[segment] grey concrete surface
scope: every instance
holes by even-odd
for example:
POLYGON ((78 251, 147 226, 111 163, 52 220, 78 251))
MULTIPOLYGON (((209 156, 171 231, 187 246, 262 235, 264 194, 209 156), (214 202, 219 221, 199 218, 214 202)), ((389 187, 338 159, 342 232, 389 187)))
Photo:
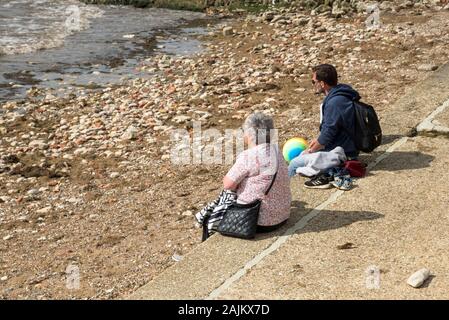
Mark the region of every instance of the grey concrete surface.
POLYGON ((287 241, 285 245, 262 261, 220 295, 218 299, 449 299, 449 256, 446 251, 449 244, 448 228, 449 224, 449 173, 446 169, 449 164, 449 145, 446 138, 415 137, 410 139, 406 143, 377 165, 366 178, 359 180, 357 188, 344 194, 334 203, 320 213, 301 230, 287 241), (423 288, 415 289, 405 283, 409 276, 421 268, 429 268, 432 275, 423 288), (377 283, 369 271, 378 269, 377 283))

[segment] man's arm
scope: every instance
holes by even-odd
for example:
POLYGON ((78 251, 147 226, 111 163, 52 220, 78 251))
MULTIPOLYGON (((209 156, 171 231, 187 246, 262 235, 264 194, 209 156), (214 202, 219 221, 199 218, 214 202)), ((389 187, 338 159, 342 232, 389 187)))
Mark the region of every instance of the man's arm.
POLYGON ((318 144, 324 147, 332 143, 335 139, 340 129, 340 123, 341 119, 340 114, 338 108, 338 97, 336 97, 331 100, 326 103, 328 103, 327 107, 323 111, 323 121, 320 134, 317 140, 318 144))

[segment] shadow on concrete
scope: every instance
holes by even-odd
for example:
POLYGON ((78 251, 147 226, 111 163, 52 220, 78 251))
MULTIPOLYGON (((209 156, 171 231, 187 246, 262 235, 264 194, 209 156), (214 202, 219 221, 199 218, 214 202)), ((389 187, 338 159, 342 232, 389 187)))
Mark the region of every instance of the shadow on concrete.
POLYGON ((384 145, 389 144, 403 137, 402 135, 383 135, 382 138, 382 144, 380 145, 384 145))
MULTIPOLYGON (((370 170, 374 172, 377 171, 390 171, 411 170, 420 169, 428 167, 435 157, 431 155, 416 151, 393 151, 387 158, 383 160, 373 168, 370 170)), ((369 155, 361 155, 359 160, 366 162, 371 161, 375 159, 384 152, 374 152, 369 155)))
MULTIPOLYGON (((382 218, 385 216, 376 212, 364 211, 342 211, 322 210, 320 213, 307 223, 305 227, 294 232, 296 234, 311 232, 320 232, 342 228, 360 221, 368 221, 382 218)), ((268 233, 257 234, 255 240, 261 240, 273 237, 277 237, 285 234, 287 230, 297 223, 300 219, 308 214, 312 209, 304 207, 304 202, 298 201, 292 201, 291 216, 287 224, 278 230, 268 233)), ((294 234, 289 232, 287 235, 294 234)))
POLYGON ((378 219, 384 217, 384 215, 375 212, 365 211, 337 211, 323 210, 315 218, 302 229, 295 232, 297 234, 312 232, 319 232, 337 229, 345 227, 350 225, 356 222, 363 221, 368 221, 378 219))

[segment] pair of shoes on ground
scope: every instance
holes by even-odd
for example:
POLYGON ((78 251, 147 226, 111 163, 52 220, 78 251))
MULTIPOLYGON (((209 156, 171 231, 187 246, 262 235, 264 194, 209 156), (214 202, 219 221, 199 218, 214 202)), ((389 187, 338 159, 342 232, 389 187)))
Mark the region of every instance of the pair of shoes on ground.
POLYGON ((321 174, 305 182, 304 185, 306 188, 317 189, 326 189, 334 187, 338 189, 347 191, 352 189, 353 183, 353 179, 349 175, 339 176, 334 176, 326 174, 321 174))
POLYGON ((334 177, 334 181, 331 182, 332 185, 336 188, 340 190, 348 191, 352 189, 353 185, 353 180, 349 175, 347 176, 338 176, 334 177))

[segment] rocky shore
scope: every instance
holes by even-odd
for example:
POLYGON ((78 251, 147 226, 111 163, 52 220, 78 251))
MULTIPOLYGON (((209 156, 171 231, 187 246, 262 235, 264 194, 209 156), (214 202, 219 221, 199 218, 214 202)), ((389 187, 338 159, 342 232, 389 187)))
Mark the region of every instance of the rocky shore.
POLYGON ((293 8, 283 8, 230 20, 220 32, 200 37, 208 46, 205 52, 194 57, 156 55, 141 62, 140 69, 153 75, 151 80, 134 80, 116 88, 108 88, 98 92, 58 98, 46 91, 30 90, 28 100, 0 104, 0 298, 46 299, 51 298, 117 298, 132 292, 179 259, 200 241, 200 231, 196 228, 192 214, 219 193, 222 177, 229 165, 173 165, 170 160, 172 129, 191 130, 193 121, 201 121, 202 128, 236 129, 248 114, 258 109, 273 114, 280 131, 280 141, 296 136, 312 139, 317 133, 319 118, 318 106, 322 98, 313 94, 310 82, 310 67, 326 61, 337 66, 342 82, 352 84, 366 101, 374 105, 381 118, 388 116, 390 104, 401 95, 408 86, 421 80, 447 60, 449 53, 449 8, 445 3, 383 2, 380 7, 381 25, 375 28, 366 25, 367 13, 311 12, 293 8), (66 270, 72 264, 80 269, 80 289, 71 291, 66 285, 66 270))

